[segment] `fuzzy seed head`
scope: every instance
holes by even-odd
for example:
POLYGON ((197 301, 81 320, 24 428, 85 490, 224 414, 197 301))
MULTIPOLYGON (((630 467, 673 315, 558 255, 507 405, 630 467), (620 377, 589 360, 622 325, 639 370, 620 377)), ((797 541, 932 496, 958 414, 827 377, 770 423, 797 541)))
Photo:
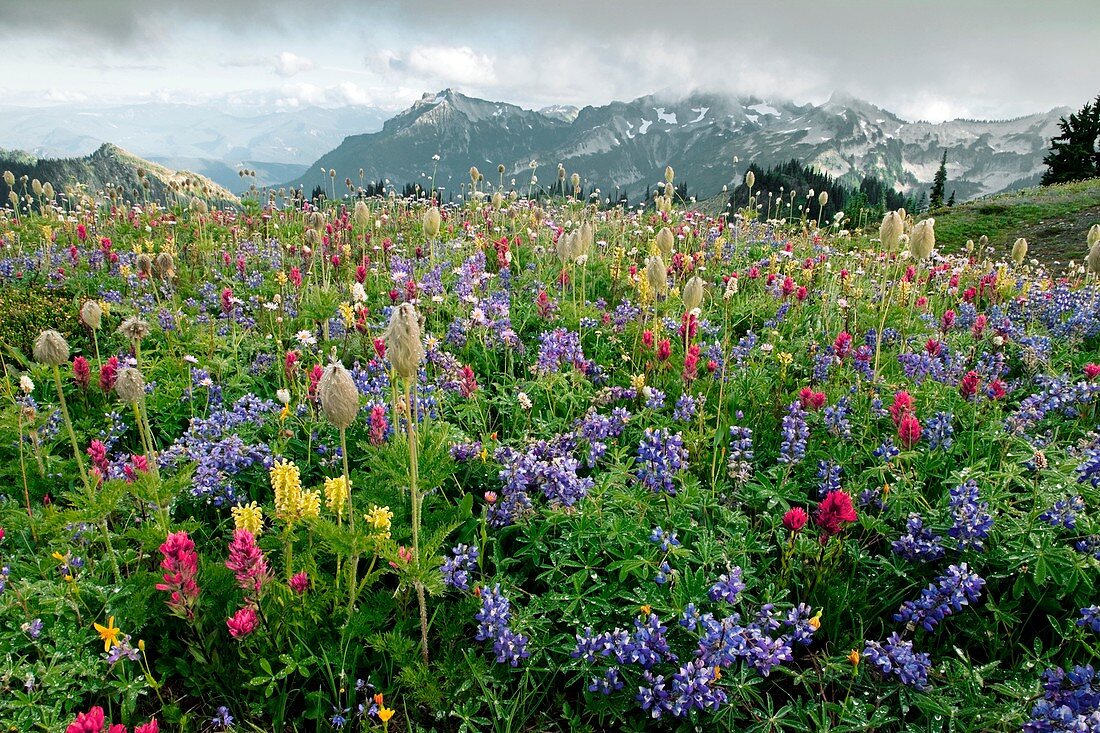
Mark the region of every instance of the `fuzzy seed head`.
POLYGON ((353 218, 355 224, 360 227, 364 227, 368 226, 370 219, 369 211, 366 203, 362 201, 358 201, 354 207, 353 218))
POLYGON ((704 281, 698 276, 693 276, 686 284, 683 291, 683 299, 685 311, 691 311, 702 306, 704 294, 704 281))
POLYGON ((102 308, 99 303, 93 300, 88 300, 81 306, 79 317, 84 325, 93 330, 98 330, 101 326, 101 321, 103 313, 102 308))
POLYGON ((68 362, 69 354, 69 345, 63 336, 55 330, 49 329, 41 332, 33 345, 33 357, 37 362, 56 366, 68 362))
POLYGON ((670 257, 674 243, 674 236, 668 227, 663 227, 658 233, 656 238, 657 246, 663 257, 670 257))
POLYGON ((750 170, 746 173, 745 180, 745 184, 747 188, 752 189, 755 183, 755 176, 754 172, 750 170))
POLYGON ((438 236, 441 223, 441 215, 439 209, 433 206, 425 211, 422 218, 422 223, 425 235, 430 238, 438 236))
POLYGON ((1027 254, 1028 248, 1028 241, 1024 238, 1018 238, 1015 242, 1012 248, 1011 255, 1017 266, 1022 264, 1027 254))
POLYGON ((120 400, 127 403, 132 403, 140 401, 144 394, 145 384, 143 376, 139 369, 128 367, 123 367, 118 372, 114 388, 120 400))
POLYGON ((675 174, 674 169, 670 166, 666 166, 664 173, 664 177, 667 184, 671 185, 673 183, 675 174))
POLYGON ((136 267, 139 273, 146 278, 151 277, 153 264, 152 257, 145 253, 141 253, 136 259, 136 267))
POLYGON ((6 185, 10 187, 13 187, 15 183, 15 179, 14 175, 11 171, 5 170, 3 174, 3 179, 6 185))
POLYGON ((646 276, 650 289, 657 295, 664 295, 668 292, 667 273, 667 269, 664 261, 660 255, 654 255, 647 258, 646 271, 646 276))
POLYGON ((171 279, 174 275, 174 258, 170 253, 166 252, 159 253, 154 261, 154 269, 158 276, 165 279, 171 279))
POLYGON ((324 415, 335 428, 343 430, 352 424, 359 410, 359 394, 353 379, 341 363, 334 363, 326 367, 318 384, 318 394, 324 415))
POLYGON ((426 355, 421 340, 421 329, 417 309, 410 303, 404 302, 394 309, 388 326, 383 337, 387 348, 387 354, 398 375, 410 381, 416 379, 419 366, 426 355))
POLYGON ((934 218, 929 218, 917 223, 914 227, 911 234, 909 245, 909 250, 912 256, 919 261, 928 258, 935 247, 934 218))
POLYGON ((1087 235, 1087 245, 1090 247, 1100 241, 1100 223, 1092 225, 1087 235))
POLYGON ((134 342, 139 341, 149 334, 151 329, 148 322, 136 316, 131 316, 124 320, 118 329, 118 332, 134 342))
POLYGON ((827 191, 821 191, 818 197, 819 206, 823 207, 828 204, 829 197, 827 191))
POLYGON ((891 211, 886 213, 880 226, 880 238, 883 250, 888 252, 897 251, 901 236, 904 232, 904 220, 901 214, 895 211, 891 211))
POLYGON ((1092 245, 1088 256, 1086 262, 1088 272, 1095 274, 1100 275, 1100 240, 1092 245))

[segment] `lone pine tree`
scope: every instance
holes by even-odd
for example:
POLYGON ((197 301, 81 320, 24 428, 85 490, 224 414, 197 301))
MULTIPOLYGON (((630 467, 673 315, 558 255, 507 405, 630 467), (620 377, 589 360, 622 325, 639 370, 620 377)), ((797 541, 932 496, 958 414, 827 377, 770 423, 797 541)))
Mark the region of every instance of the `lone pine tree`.
POLYGON ((940 166, 934 178, 929 200, 931 210, 944 206, 945 188, 947 178, 946 165, 946 150, 944 150, 940 166))
POLYGON ((1044 161, 1048 168, 1041 180, 1043 185, 1086 179, 1100 175, 1100 94, 1094 100, 1084 105, 1078 112, 1070 114, 1069 118, 1061 117, 1059 124, 1062 133, 1051 140, 1050 152, 1045 156, 1044 161))

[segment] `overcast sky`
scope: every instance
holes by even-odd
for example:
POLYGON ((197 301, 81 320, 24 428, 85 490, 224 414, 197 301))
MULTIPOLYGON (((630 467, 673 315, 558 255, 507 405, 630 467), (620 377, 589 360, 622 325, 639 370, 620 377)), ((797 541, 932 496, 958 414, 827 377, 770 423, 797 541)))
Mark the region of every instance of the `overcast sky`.
POLYGON ((31 105, 69 101, 91 104, 152 99, 185 102, 225 100, 275 106, 364 104, 397 111, 427 92, 450 86, 470 95, 531 106, 600 104, 656 92, 721 91, 820 103, 834 91, 848 92, 910 119, 1003 118, 1065 106, 1077 108, 1100 92, 1100 0, 770 0, 762 3, 731 0, 537 0, 436 0, 365 2, 346 0, 0 0, 0 103, 31 105))

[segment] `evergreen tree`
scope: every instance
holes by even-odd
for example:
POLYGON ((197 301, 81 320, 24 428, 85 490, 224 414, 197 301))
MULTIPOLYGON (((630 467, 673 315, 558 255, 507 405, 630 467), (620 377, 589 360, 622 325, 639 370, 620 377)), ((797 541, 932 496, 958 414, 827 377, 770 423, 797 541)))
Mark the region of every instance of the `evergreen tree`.
POLYGON ((916 205, 915 207, 916 211, 922 213, 928 210, 929 206, 928 193, 922 190, 920 198, 916 201, 916 205))
POLYGON ((944 205, 945 187, 947 178, 946 165, 946 149, 944 151, 940 166, 934 178, 929 200, 931 210, 940 208, 944 205))
POLYGON ((1061 118, 1059 124, 1062 133, 1052 139, 1050 151, 1043 159, 1048 168, 1041 180, 1042 185, 1079 180, 1100 176, 1100 94, 1094 101, 1086 104, 1077 112, 1061 118))
POLYGON ((953 207, 956 202, 956 191, 952 190, 951 194, 947 203, 947 207, 953 207))

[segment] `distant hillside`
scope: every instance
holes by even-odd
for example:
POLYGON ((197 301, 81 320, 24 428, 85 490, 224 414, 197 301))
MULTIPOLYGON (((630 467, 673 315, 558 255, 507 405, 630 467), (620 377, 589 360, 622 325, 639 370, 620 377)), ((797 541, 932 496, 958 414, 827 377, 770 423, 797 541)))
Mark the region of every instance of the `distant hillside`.
POLYGON ((1002 252, 1009 250, 1018 237, 1027 238, 1029 245, 1029 257, 1048 263, 1080 260, 1087 254, 1086 237, 1090 225, 1100 223, 1100 178, 1087 181, 1043 187, 1029 188, 997 195, 934 211, 930 215, 936 218, 935 230, 938 246, 950 250, 962 248, 968 239, 978 240, 983 234, 989 237, 990 244, 1002 252))
MULTIPOLYGON (((75 158, 38 158, 21 151, 0 151, 0 169, 12 172, 18 181, 24 175, 30 181, 37 180, 44 184, 50 182, 58 196, 71 187, 80 187, 88 194, 104 201, 109 189, 118 190, 127 202, 153 200, 162 203, 172 203, 177 197, 187 199, 197 196, 217 205, 235 204, 239 201, 232 192, 203 176, 185 171, 177 171, 141 158, 111 144, 104 144, 91 154, 75 158)), ((16 192, 22 193, 22 184, 16 183, 16 192)))

